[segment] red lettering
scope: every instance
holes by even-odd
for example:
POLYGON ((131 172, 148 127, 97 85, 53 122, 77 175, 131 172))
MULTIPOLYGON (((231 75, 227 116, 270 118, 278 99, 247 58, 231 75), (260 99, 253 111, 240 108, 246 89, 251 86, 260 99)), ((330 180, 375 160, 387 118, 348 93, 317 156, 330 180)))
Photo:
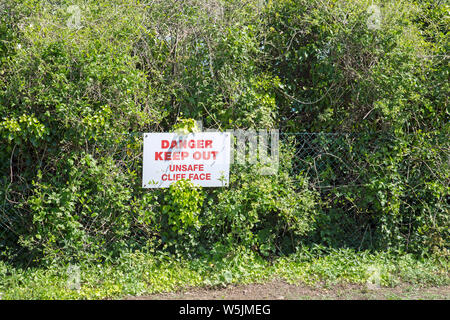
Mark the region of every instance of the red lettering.
POLYGON ((201 174, 194 173, 190 173, 189 176, 189 180, 211 180, 211 173, 199 173, 201 174))
POLYGON ((170 145, 168 140, 162 140, 161 143, 161 148, 164 149, 169 147, 169 145, 170 145))
POLYGON ((174 140, 170 141, 166 140, 161 140, 161 148, 164 149, 170 148, 171 149, 177 149, 188 148, 192 149, 197 148, 212 148, 212 145, 213 141, 211 140, 205 140, 199 139, 201 140, 178 140, 180 141, 174 140))
POLYGON ((161 180, 164 181, 177 181, 181 179, 185 179, 186 178, 186 174, 176 173, 177 174, 173 173, 175 174, 164 174, 161 176, 161 180))
POLYGON ((180 140, 179 143, 178 147, 181 148, 186 148, 187 141, 185 140, 180 140))
POLYGON ((193 157, 196 161, 197 160, 201 159, 201 152, 197 151, 195 153, 194 151, 193 157))
MULTIPOLYGON (((204 171, 204 166, 203 164, 185 165, 187 164, 180 165, 176 165, 170 164, 169 167, 169 171, 192 171, 204 171)), ((174 152, 173 157, 175 157, 175 153, 174 152)))
POLYGON ((155 152, 155 160, 163 160, 162 157, 162 153, 164 152, 155 152))

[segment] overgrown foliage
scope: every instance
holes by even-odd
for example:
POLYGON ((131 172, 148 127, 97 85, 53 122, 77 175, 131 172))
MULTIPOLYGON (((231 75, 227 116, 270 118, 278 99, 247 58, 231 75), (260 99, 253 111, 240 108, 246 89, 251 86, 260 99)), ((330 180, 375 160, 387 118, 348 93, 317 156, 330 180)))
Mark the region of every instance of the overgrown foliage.
POLYGON ((132 253, 124 251, 114 263, 109 262, 98 264, 81 263, 76 270, 75 283, 79 280, 79 288, 70 288, 71 265, 52 264, 46 268, 14 268, 0 261, 0 290, 3 300, 16 299, 115 299, 171 291, 179 291, 194 287, 218 288, 233 284, 261 283, 275 279, 281 279, 289 283, 301 283, 311 286, 324 287, 330 290, 337 284, 355 284, 363 290, 370 291, 371 286, 380 287, 394 287, 399 284, 410 289, 415 288, 419 291, 428 286, 448 286, 450 283, 448 262, 430 259, 423 261, 417 259, 410 255, 393 255, 387 252, 370 253, 365 251, 358 252, 348 249, 329 249, 318 246, 300 249, 295 255, 280 258, 275 262, 269 262, 256 253, 237 246, 233 252, 216 249, 210 258, 184 259, 175 259, 160 253, 140 251, 136 251, 132 253))
POLYGON ((70 261, 102 261, 118 257, 123 251, 147 246, 193 256, 243 246, 267 258, 293 252, 304 243, 321 243, 329 246, 394 250, 447 256, 449 244, 449 186, 448 35, 448 5, 438 1, 379 1, 380 23, 369 27, 372 1, 342 0, 327 1, 317 0, 236 1, 232 0, 143 1, 69 1, 1 0, 0 11, 0 258, 28 265, 33 262, 70 261), (168 189, 150 191, 141 189, 141 132, 196 129, 193 119, 202 120, 205 128, 228 129, 280 129, 285 132, 331 132, 355 135, 348 150, 348 169, 322 176, 325 182, 340 188, 322 189, 312 184, 305 172, 296 172, 293 144, 282 140, 278 175, 260 176, 256 168, 233 166, 229 188, 199 190, 182 181, 168 189))

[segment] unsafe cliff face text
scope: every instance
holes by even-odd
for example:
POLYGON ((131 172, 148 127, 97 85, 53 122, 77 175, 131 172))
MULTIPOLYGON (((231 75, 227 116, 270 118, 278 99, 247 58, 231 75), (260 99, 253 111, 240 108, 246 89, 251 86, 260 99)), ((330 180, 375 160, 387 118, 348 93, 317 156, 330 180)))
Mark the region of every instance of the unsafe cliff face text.
POLYGON ((144 133, 144 140, 143 165, 143 188, 160 188, 169 187, 171 183, 183 179, 191 180, 195 185, 199 185, 205 187, 219 187, 228 185, 230 158, 230 133, 210 132, 203 132, 199 133, 193 133, 186 135, 179 135, 175 133, 144 133))

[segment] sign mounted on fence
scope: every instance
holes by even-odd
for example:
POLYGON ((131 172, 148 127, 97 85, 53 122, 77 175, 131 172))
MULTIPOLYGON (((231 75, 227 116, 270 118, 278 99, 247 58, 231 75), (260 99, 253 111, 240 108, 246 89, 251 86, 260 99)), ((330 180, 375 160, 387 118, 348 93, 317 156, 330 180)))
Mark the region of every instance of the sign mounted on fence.
POLYGON ((143 154, 143 188, 164 188, 168 187, 173 183, 179 180, 184 179, 190 180, 193 184, 205 187, 217 187, 228 186, 229 178, 230 156, 230 133, 210 132, 202 132, 183 135, 175 133, 144 133, 143 154))

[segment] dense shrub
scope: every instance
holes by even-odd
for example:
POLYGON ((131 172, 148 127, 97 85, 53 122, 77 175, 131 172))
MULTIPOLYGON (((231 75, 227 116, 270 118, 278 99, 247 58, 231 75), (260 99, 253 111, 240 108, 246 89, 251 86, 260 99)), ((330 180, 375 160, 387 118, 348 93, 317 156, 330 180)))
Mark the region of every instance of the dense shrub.
POLYGON ((242 244, 259 252, 265 256, 277 254, 286 254, 295 250, 299 245, 301 240, 306 238, 314 228, 315 217, 319 209, 318 202, 318 194, 309 188, 306 178, 302 176, 295 177, 289 176, 284 169, 278 175, 258 176, 256 167, 234 169, 230 179, 230 188, 216 192, 208 199, 204 214, 205 226, 204 235, 214 242, 219 242, 232 248, 236 243, 242 244))
POLYGON ((244 245, 266 257, 286 253, 309 241, 340 247, 395 249, 423 253, 448 254, 449 238, 449 149, 447 5, 414 0, 380 1, 381 23, 375 28, 368 28, 371 1, 278 0, 274 1, 196 0, 182 1, 84 1, 74 10, 72 1, 3 0, 0 4, 0 246, 1 257, 19 262, 90 259, 103 260, 120 254, 123 250, 146 246, 193 254, 244 245), (280 171, 274 176, 257 175, 257 168, 233 166, 230 187, 200 190, 184 182, 162 191, 141 189, 141 132, 193 129, 193 119, 202 120, 205 127, 219 129, 280 129, 286 132, 330 132, 355 134, 346 151, 347 169, 319 173, 326 189, 312 183, 306 172, 298 170, 295 150, 288 140, 282 142, 280 171))
POLYGON ((335 155, 346 160, 345 173, 333 169, 333 174, 323 180, 323 184, 338 187, 321 191, 325 209, 318 219, 318 232, 313 241, 320 241, 333 246, 351 246, 357 248, 393 248, 423 252, 431 248, 444 254, 449 244, 448 195, 450 170, 448 160, 449 151, 448 70, 442 65, 449 62, 442 50, 449 45, 444 43, 447 5, 424 1, 381 1, 378 6, 380 13, 378 26, 368 28, 375 10, 369 10, 373 1, 336 1, 327 3, 307 0, 295 1, 272 1, 267 9, 269 27, 264 48, 270 62, 261 66, 281 80, 276 100, 279 111, 280 126, 291 131, 352 133, 358 137, 349 144, 350 150, 335 155))

